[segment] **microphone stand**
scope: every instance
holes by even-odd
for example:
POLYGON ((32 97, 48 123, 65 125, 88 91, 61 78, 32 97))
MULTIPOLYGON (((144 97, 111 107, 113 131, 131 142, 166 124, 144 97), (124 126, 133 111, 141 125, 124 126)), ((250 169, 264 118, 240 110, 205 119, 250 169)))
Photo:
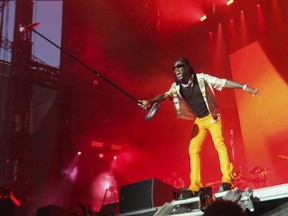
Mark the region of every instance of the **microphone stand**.
POLYGON ((77 58, 70 53, 65 50, 43 35, 37 31, 33 28, 29 28, 29 30, 30 30, 38 35, 53 45, 59 49, 64 53, 73 59, 86 68, 96 75, 98 77, 102 79, 123 93, 131 99, 136 102, 139 103, 139 101, 134 97, 121 88, 105 77, 98 72, 94 69, 93 69, 86 64, 82 61, 77 58))

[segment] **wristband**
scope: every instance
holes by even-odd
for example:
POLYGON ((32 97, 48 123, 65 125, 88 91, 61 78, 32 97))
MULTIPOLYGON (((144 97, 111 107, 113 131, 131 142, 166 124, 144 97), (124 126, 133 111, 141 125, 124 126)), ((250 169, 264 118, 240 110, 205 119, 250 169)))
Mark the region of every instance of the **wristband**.
POLYGON ((243 85, 243 90, 247 90, 245 89, 249 86, 246 84, 243 85))

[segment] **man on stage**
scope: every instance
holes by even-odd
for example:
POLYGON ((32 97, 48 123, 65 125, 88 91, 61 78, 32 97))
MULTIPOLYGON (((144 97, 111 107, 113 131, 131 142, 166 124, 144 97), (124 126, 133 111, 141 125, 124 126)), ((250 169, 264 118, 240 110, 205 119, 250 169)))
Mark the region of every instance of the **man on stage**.
POLYGON ((178 118, 189 119, 194 121, 189 149, 190 161, 190 166, 191 170, 190 175, 190 180, 191 182, 188 191, 194 195, 198 194, 200 188, 203 186, 201 176, 199 152, 200 153, 203 141, 208 131, 210 132, 215 147, 218 153, 222 175, 222 190, 230 190, 233 182, 233 166, 230 160, 226 144, 224 142, 220 112, 213 89, 221 91, 224 88, 240 89, 252 95, 258 95, 258 90, 247 85, 225 79, 218 78, 204 73, 195 73, 189 62, 186 58, 179 58, 175 63, 173 69, 175 77, 175 81, 167 92, 161 94, 150 100, 139 100, 138 105, 145 109, 151 108, 154 103, 160 103, 169 98, 174 102, 175 111, 178 118))

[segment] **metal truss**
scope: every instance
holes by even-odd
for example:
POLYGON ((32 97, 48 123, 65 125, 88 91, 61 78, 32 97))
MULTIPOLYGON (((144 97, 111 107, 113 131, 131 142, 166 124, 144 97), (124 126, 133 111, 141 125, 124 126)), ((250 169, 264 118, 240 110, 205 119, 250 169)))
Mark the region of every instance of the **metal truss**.
MULTIPOLYGON (((58 88, 58 84, 60 80, 60 69, 57 67, 53 67, 49 65, 37 57, 33 55, 32 56, 31 62, 27 62, 30 66, 30 73, 29 77, 31 77, 34 84, 40 85, 41 86, 50 88, 55 89, 53 88, 58 88)), ((11 53, 12 51, 12 45, 13 43, 8 39, 2 36, 2 39, 1 48, 11 53)))

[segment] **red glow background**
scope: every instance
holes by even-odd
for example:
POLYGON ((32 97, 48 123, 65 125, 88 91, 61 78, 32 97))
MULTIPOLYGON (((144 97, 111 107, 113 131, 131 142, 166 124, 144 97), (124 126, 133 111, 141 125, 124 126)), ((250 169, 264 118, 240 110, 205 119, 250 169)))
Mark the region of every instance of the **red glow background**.
MULTIPOLYGON (((189 1, 157 0, 136 1, 96 0, 63 0, 63 11, 62 47, 89 66, 89 70, 65 55, 61 55, 62 81, 57 100, 59 107, 59 130, 53 156, 47 163, 51 162, 48 183, 49 196, 42 197, 39 206, 52 202, 77 209, 77 202, 90 203, 97 209, 101 204, 105 189, 110 184, 115 184, 118 189, 123 185, 154 177, 167 182, 174 171, 184 179, 185 185, 189 186, 189 163, 188 148, 190 133, 193 122, 176 119, 173 107, 170 102, 163 103, 151 121, 144 121, 145 112, 138 107, 136 102, 94 74, 93 69, 137 99, 149 99, 169 89, 173 78, 172 65, 177 58, 182 56, 190 59, 192 65, 197 72, 203 72, 248 84, 259 89, 260 97, 252 97, 241 90, 226 89, 216 93, 221 109, 224 123, 224 134, 234 165, 242 167, 244 176, 253 181, 252 169, 257 166, 267 168, 267 185, 274 185, 287 182, 287 175, 284 170, 287 165, 287 158, 283 157, 288 155, 287 142, 287 113, 286 109, 288 100, 287 81, 288 30, 287 1, 238 1, 227 7, 225 1, 215 1, 215 9, 210 1, 189 1), (78 172, 77 179, 73 182, 63 178, 63 170, 70 166, 78 150, 83 153, 77 160, 78 172), (91 147, 91 141, 103 142, 104 148, 91 147), (113 143, 123 148, 119 151, 110 148, 113 143), (198 19, 207 13, 207 20, 200 23, 198 19), (104 155, 103 159, 98 158, 100 153, 104 155), (117 154, 117 160, 111 159, 117 154)), ((209 134, 205 140, 202 156, 202 171, 204 184, 218 182, 221 177, 218 158, 209 134)), ((254 184, 250 182, 249 187, 255 188, 254 184)))

